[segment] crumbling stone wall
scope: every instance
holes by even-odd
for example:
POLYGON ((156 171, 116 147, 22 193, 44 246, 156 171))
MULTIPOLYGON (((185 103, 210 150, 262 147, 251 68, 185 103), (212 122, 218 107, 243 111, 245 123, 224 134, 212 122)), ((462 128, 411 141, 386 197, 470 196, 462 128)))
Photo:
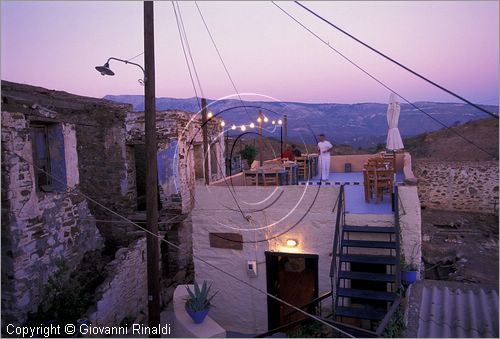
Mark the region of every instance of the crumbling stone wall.
MULTIPOLYGON (((125 120, 127 113, 132 110, 132 105, 120 104, 105 100, 74 95, 69 93, 21 84, 2 81, 2 107, 5 111, 22 113, 29 120, 40 120, 52 123, 68 123, 74 128, 72 143, 76 148, 73 158, 78 162, 77 169, 70 171, 66 171, 68 184, 78 178, 79 183, 78 188, 89 197, 110 209, 127 216, 135 211, 135 201, 133 194, 135 177, 130 175, 130 158, 125 143, 125 120)), ((120 219, 102 207, 88 199, 88 207, 97 220, 97 226, 105 239, 106 247, 112 251, 121 246, 126 246, 138 236, 136 227, 120 219)))
POLYGON ((96 289, 97 302, 95 306, 88 310, 87 317, 92 324, 96 326, 119 326, 121 322, 125 319, 137 322, 143 320, 138 318, 147 317, 147 275, 146 252, 146 238, 142 237, 132 243, 129 247, 120 249, 116 252, 114 260, 107 264, 106 268, 108 275, 105 281, 96 289))
MULTIPOLYGON (((84 198, 73 191, 79 183, 77 158, 76 154, 74 125, 63 122, 67 189, 53 192, 36 191, 32 143, 27 115, 20 112, 2 111, 2 288, 2 323, 22 324, 26 320, 28 312, 35 312, 43 296, 44 286, 50 276, 56 272, 62 261, 69 267, 76 266, 86 252, 102 248, 103 240, 96 226, 95 221, 84 198)), ((33 113, 37 112, 43 116, 45 112, 34 109, 33 113)))
MULTIPOLYGON (((162 208, 166 211, 176 211, 183 214, 189 213, 193 207, 194 199, 194 190, 195 176, 194 172, 195 162, 203 162, 203 158, 195 158, 194 151, 194 144, 201 143, 202 139, 200 116, 177 110, 157 111, 156 116, 158 151, 159 191, 162 208)), ((209 160, 209 171, 211 175, 211 180, 217 180, 225 176, 224 161, 224 144, 222 130, 217 119, 213 119, 208 124, 209 139, 213 142, 216 158, 220 165, 217 169, 212 169, 212 165, 209 160)), ((126 124, 127 128, 126 142, 130 145, 145 143, 144 112, 130 112, 127 116, 126 124)))
POLYGON ((418 160, 414 162, 414 172, 418 180, 418 190, 421 203, 423 207, 434 209, 465 211, 470 211, 486 213, 494 213, 498 214, 498 205, 499 175, 498 162, 494 161, 483 161, 479 162, 467 161, 446 162, 442 161, 430 161, 418 160))

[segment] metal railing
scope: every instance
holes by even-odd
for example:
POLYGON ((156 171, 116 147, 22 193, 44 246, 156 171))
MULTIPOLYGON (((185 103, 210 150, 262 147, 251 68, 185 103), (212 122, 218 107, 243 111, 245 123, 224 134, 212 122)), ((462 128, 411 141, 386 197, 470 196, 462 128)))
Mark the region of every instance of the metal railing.
MULTIPOLYGON (((335 228, 332 255, 332 260, 330 270, 330 276, 335 282, 335 288, 332 292, 332 307, 333 317, 335 314, 336 294, 339 288, 340 281, 339 276, 341 267, 340 256, 342 249, 341 245, 343 233, 343 227, 345 223, 345 192, 344 185, 341 185, 340 188, 337 205, 337 211, 335 228)), ((333 289, 333 283, 332 286, 333 289)))
MULTIPOLYGON (((397 184, 394 188, 394 219, 396 250, 396 256, 397 260, 395 266, 395 283, 396 293, 401 286, 401 273, 400 252, 401 241, 399 213, 399 196, 398 187, 397 184)), ((399 295, 398 298, 394 301, 386 314, 383 319, 379 323, 375 332, 376 336, 381 336, 383 332, 400 305, 401 298, 399 295)))

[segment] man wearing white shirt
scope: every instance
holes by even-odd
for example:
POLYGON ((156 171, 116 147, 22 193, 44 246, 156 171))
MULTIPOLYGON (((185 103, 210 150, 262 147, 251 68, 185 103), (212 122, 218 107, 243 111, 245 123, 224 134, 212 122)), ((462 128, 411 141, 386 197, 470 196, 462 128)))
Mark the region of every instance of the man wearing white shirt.
POLYGON ((329 179, 330 160, 331 158, 330 151, 333 147, 331 143, 325 139, 325 135, 320 133, 319 137, 320 141, 318 143, 318 148, 319 156, 318 161, 319 173, 321 181, 325 181, 329 179))

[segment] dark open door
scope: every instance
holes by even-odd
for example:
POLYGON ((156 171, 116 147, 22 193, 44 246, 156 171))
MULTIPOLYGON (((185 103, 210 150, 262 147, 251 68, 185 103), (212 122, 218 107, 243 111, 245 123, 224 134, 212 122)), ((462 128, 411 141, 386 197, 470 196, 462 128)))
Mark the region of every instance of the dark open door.
MULTIPOLYGON (((295 306, 300 307, 307 304, 314 299, 318 297, 318 255, 310 254, 302 254, 275 252, 265 252, 266 260, 267 292, 295 306)), ((299 320, 305 317, 302 313, 296 312, 290 315, 294 309, 268 297, 268 331, 293 321, 299 320)), ((307 312, 314 312, 314 305, 312 305, 307 312)))

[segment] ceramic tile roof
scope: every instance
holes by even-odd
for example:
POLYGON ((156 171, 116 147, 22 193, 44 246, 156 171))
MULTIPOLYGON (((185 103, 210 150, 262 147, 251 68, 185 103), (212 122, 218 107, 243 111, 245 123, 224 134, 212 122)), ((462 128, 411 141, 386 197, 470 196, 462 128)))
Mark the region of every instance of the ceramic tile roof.
POLYGON ((410 297, 410 305, 408 317, 410 323, 414 322, 414 333, 407 333, 420 337, 455 337, 459 338, 486 337, 499 337, 499 296, 497 287, 492 287, 443 281, 436 281, 426 280, 413 285, 410 297))

